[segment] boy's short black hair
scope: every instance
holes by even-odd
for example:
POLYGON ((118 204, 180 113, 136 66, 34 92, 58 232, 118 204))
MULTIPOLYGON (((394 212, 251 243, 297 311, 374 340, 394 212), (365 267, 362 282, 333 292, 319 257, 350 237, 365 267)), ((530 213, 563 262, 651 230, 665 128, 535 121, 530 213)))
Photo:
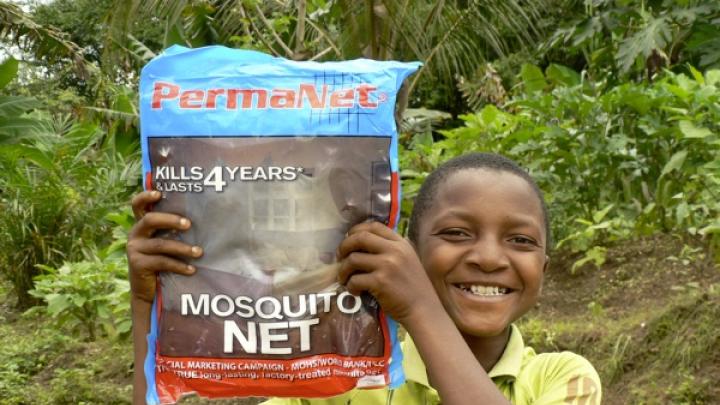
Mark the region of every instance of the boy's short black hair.
POLYGON ((419 191, 414 203, 408 230, 408 238, 416 244, 418 240, 418 229, 421 221, 426 212, 431 208, 440 185, 453 174, 459 171, 470 169, 483 169, 492 170, 514 174, 527 181, 538 198, 541 204, 547 244, 546 251, 552 246, 552 239, 548 209, 542 192, 532 177, 514 161, 501 155, 489 153, 469 153, 450 159, 439 166, 426 178, 419 191))

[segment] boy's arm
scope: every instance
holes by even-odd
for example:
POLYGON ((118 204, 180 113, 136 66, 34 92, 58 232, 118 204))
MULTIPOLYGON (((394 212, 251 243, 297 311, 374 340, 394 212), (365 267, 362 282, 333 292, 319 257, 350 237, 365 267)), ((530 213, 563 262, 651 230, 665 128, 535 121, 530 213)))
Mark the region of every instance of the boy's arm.
POLYGON ((131 301, 132 317, 132 329, 134 353, 133 399, 133 404, 138 405, 145 404, 145 394, 147 390, 144 371, 144 361, 147 351, 147 341, 146 336, 150 328, 150 315, 152 304, 136 297, 132 297, 131 301))
POLYGON ((339 282, 345 285, 350 293, 357 294, 367 291, 375 297, 385 312, 404 326, 412 337, 427 368, 428 376, 434 388, 438 390, 444 405, 469 404, 510 404, 494 384, 474 355, 440 301, 412 245, 382 223, 362 223, 352 228, 338 249, 338 257, 342 262, 339 272, 339 282))
POLYGON ((433 304, 429 303, 422 306, 422 310, 416 311, 414 315, 402 323, 412 338, 426 366, 429 380, 437 391, 442 399, 443 404, 474 404, 478 403, 489 404, 511 404, 498 389, 476 358, 461 335, 459 331, 433 291, 432 295, 428 294, 426 301, 437 301, 433 304))
POLYGON ((131 290, 131 300, 134 352, 133 404, 145 404, 146 385, 144 371, 144 361, 147 350, 146 336, 149 331, 152 302, 155 295, 157 272, 168 271, 185 275, 192 275, 196 269, 178 258, 199 258, 202 254, 202 248, 173 240, 156 238, 157 231, 166 230, 186 231, 191 225, 189 220, 173 214, 156 212, 150 212, 149 207, 161 199, 161 193, 157 191, 144 191, 133 197, 132 206, 136 222, 128 236, 127 252, 131 290))

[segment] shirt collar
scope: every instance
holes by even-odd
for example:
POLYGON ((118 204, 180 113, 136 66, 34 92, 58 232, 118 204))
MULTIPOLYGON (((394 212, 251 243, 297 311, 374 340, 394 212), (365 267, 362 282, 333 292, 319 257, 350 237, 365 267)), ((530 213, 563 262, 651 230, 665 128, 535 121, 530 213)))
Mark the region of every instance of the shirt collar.
POLYGON ((502 376, 517 377, 521 369, 524 353, 524 343, 519 330, 515 325, 511 325, 511 331, 509 339, 504 351, 501 357, 488 374, 491 378, 502 376))
MULTIPOLYGON (((498 361, 488 374, 492 378, 503 376, 508 376, 514 378, 518 376, 521 368, 524 352, 524 343, 521 334, 515 325, 511 325, 511 330, 508 342, 502 355, 498 361)), ((403 352, 404 358, 403 363, 406 379, 430 387, 427 376, 426 368, 416 347, 409 334, 405 339, 403 352)))

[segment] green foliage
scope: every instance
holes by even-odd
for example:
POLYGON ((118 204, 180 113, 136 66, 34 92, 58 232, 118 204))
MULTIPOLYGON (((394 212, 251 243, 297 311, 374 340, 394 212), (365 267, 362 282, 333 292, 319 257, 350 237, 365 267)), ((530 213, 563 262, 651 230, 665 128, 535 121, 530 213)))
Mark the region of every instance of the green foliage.
POLYGON ((717 343, 720 336, 720 293, 716 269, 710 262, 702 261, 681 265, 661 258, 671 252, 679 256, 682 244, 679 238, 654 236, 645 247, 641 242, 608 248, 608 254, 617 257, 626 255, 631 260, 624 265, 612 264, 602 272, 573 275, 550 272, 548 277, 552 288, 541 301, 541 307, 517 323, 526 341, 538 351, 568 350, 581 354, 593 364, 603 383, 603 403, 653 404, 680 403, 692 404, 717 403, 718 393, 709 382, 717 372, 717 361, 720 351, 717 343), (674 240, 671 246, 667 245, 667 240, 674 240))
MULTIPOLYGON (((27 386, 33 376, 39 373, 47 366, 51 359, 66 350, 71 338, 55 333, 45 328, 41 328, 33 333, 23 333, 22 339, 10 339, 0 347, 0 355, 3 360, 0 364, 0 402, 13 404, 22 403, 28 399, 27 386)), ((4 322, 1 329, 4 336, 21 334, 19 330, 11 330, 4 322)))
POLYGON ((487 63, 476 70, 476 72, 467 80, 461 76, 459 80, 458 87, 466 101, 468 106, 473 109, 479 109, 485 104, 493 104, 499 106, 503 104, 507 101, 507 92, 503 84, 502 79, 499 73, 491 63, 487 63))
POLYGON ((47 130, 46 122, 24 113, 37 107, 39 103, 34 98, 21 96, 10 96, 0 95, 0 144, 6 144, 15 143, 26 137, 39 134, 47 130))
POLYGON ((636 32, 622 40, 619 44, 616 57, 616 61, 619 66, 621 72, 628 72, 639 58, 640 66, 644 66, 646 60, 654 53, 663 52, 665 55, 665 51, 672 38, 671 28, 668 17, 664 16, 656 18, 648 13, 641 10, 639 14, 642 22, 636 32))
POLYGON ((91 260, 76 262, 66 262, 59 268, 42 265, 37 265, 46 272, 34 278, 35 288, 29 292, 32 296, 42 299, 48 306, 36 307, 30 311, 44 313, 56 321, 58 327, 66 327, 74 331, 82 330, 90 341, 95 340, 99 332, 114 339, 128 336, 131 327, 129 285, 127 278, 127 260, 124 252, 127 239, 127 231, 132 221, 129 211, 112 215, 113 220, 123 225, 112 230, 116 240, 106 248, 102 250, 91 260))
MULTIPOLYGON (((36 134, 44 129, 41 121, 26 116, 25 113, 38 107, 39 103, 33 97, 13 96, 8 96, 0 93, 0 145, 8 143, 14 143, 23 138, 33 134, 36 134)), ((0 89, 2 89, 17 77, 19 62, 10 56, 9 58, 0 65, 0 89)))
POLYGON ((53 374, 53 378, 48 387, 33 390, 38 404, 68 405, 83 404, 130 404, 131 386, 120 388, 114 384, 103 381, 98 384, 97 380, 103 379, 102 371, 91 368, 73 368, 69 369, 57 368, 53 374))
MULTIPOLYGON (((76 45, 82 52, 82 59, 95 67, 94 75, 90 76, 76 69, 67 69, 68 63, 58 63, 45 65, 46 75, 54 78, 54 85, 62 89, 68 89, 87 99, 91 105, 104 85, 103 81, 108 77, 110 83, 131 83, 135 78, 128 73, 138 66, 129 63, 112 59, 109 54, 111 50, 118 48, 121 44, 111 41, 108 35, 108 21, 114 13, 122 13, 126 10, 115 10, 116 0, 54 0, 50 2, 38 2, 33 5, 29 18, 41 27, 51 27, 63 33, 63 36, 76 45)), ((128 23, 127 30, 136 41, 158 50, 162 45, 163 26, 150 19, 137 18, 128 23)), ((42 60, 42 56, 32 44, 21 48, 37 60, 42 60)))
MULTIPOLYGON (((130 376, 132 360, 132 349, 129 342, 104 339, 93 342, 84 342, 66 334, 64 329, 60 329, 44 318, 31 316, 18 317, 12 309, 5 307, 0 318, 0 332, 6 341, 0 347, 0 403, 5 404, 105 404, 130 403, 130 376)), ((2 302, 6 301, 6 284, 0 281, 0 297, 2 302)))
POLYGON ((526 91, 530 93, 541 91, 547 87, 547 82, 545 81, 545 77, 541 69, 535 65, 529 64, 523 64, 521 68, 520 75, 526 91))
POLYGON ((0 181, 0 270, 5 278, 12 282, 20 307, 27 307, 35 302, 26 292, 33 287, 32 278, 39 273, 36 263, 54 267, 63 262, 81 259, 88 248, 108 240, 110 225, 104 216, 126 203, 136 183, 127 181, 137 177, 139 163, 137 157, 124 158, 116 153, 113 145, 96 125, 88 123, 73 123, 63 120, 53 122, 47 119, 45 124, 54 131, 29 138, 22 143, 0 145, 0 169, 3 173, 0 181))
POLYGON ((39 61, 44 62, 48 67, 58 62, 69 62, 79 73, 86 74, 90 68, 83 57, 83 50, 76 44, 66 39, 64 34, 51 27, 45 27, 37 23, 17 5, 10 2, 1 2, 0 7, 0 40, 11 42, 24 49, 31 49, 39 61))
POLYGON ((4 88, 7 84, 17 76, 18 67, 19 63, 15 58, 10 57, 2 63, 0 63, 0 89, 4 88))
POLYGON ((539 38, 538 19, 550 0, 469 2, 465 1, 387 1, 363 2, 343 0, 335 1, 271 2, 265 1, 222 1, 210 2, 157 0, 141 2, 117 1, 116 11, 110 19, 110 36, 120 52, 116 58, 136 60, 138 55, 147 54, 142 48, 147 48, 157 53, 161 50, 150 46, 140 45, 128 35, 132 20, 155 19, 165 28, 163 47, 174 44, 196 47, 215 44, 258 50, 296 60, 332 60, 365 57, 373 59, 419 60, 426 64, 412 80, 409 88, 421 87, 422 105, 432 108, 442 104, 445 108, 458 98, 455 89, 456 75, 468 75, 482 62, 522 49, 530 48, 539 38))
POLYGON ((713 384, 710 377, 697 377, 686 371, 684 371, 679 377, 681 380, 677 387, 672 387, 667 391, 673 403, 684 405, 707 404, 709 399, 707 392, 709 392, 713 384))
POLYGON ((593 247, 584 252, 582 257, 578 260, 574 262, 571 268, 571 273, 574 273, 580 268, 588 263, 592 263, 596 268, 600 268, 605 262, 607 258, 607 248, 600 246, 593 246, 593 247))
POLYGON ((685 50, 691 55, 698 59, 697 65, 717 68, 720 64, 720 26, 716 21, 708 21, 697 24, 694 29, 691 36, 687 39, 685 50))
POLYGON ((471 150, 493 151, 506 155, 528 167, 545 192, 550 205, 554 233, 561 246, 574 251, 588 251, 582 260, 600 265, 604 260, 602 249, 589 250, 596 243, 622 239, 638 234, 666 231, 706 235, 717 247, 718 233, 720 174, 720 110, 720 71, 710 70, 703 75, 691 68, 691 76, 668 72, 652 85, 627 83, 613 87, 604 87, 602 83, 582 81, 567 68, 553 65, 544 71, 526 64, 521 71, 524 92, 518 94, 502 109, 489 104, 477 113, 462 116, 466 126, 440 132, 446 138, 434 143, 430 137, 410 144, 401 161, 411 196, 427 171, 446 159, 471 150))
POLYGON ((574 262, 570 269, 571 273, 575 273, 581 267, 588 263, 592 263, 596 268, 600 268, 606 261, 607 248, 596 245, 602 243, 629 238, 631 235, 629 221, 622 217, 615 217, 605 218, 615 205, 611 204, 604 208, 594 213, 590 219, 576 218, 577 230, 564 238, 557 243, 557 248, 560 249, 566 247, 573 252, 581 252, 582 256, 574 262))
POLYGON ((683 1, 661 0, 639 2, 602 0, 584 3, 583 9, 577 13, 576 17, 564 23, 547 42, 544 52, 550 54, 558 53, 562 60, 570 61, 580 56, 584 63, 575 65, 597 79, 608 77, 614 81, 628 75, 634 78, 651 77, 663 68, 689 62, 703 68, 718 67, 720 62, 719 31, 717 20, 720 16, 720 4, 714 0, 683 1))

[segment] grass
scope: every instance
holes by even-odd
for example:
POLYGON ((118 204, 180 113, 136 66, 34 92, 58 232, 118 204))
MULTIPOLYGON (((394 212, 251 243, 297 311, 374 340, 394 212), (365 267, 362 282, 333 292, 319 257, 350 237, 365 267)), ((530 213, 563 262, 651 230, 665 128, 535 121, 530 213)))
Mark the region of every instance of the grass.
MULTIPOLYGON (((671 253, 685 249, 681 242, 669 238, 657 241, 661 248, 635 255, 632 260, 615 262, 599 270, 574 276, 562 270, 549 275, 549 288, 553 289, 548 300, 519 324, 526 341, 538 351, 570 350, 582 354, 591 361, 600 374, 603 385, 603 404, 720 404, 720 388, 716 383, 720 370, 720 269, 709 260, 677 261, 671 253)), ((627 246, 616 248, 614 252, 634 256, 627 246)))
MULTIPOLYGON (((0 346, 0 394, 0 404, 130 404, 130 379, 132 371, 131 346, 129 341, 114 342, 107 340, 88 342, 69 336, 62 330, 55 327, 47 320, 35 317, 25 317, 5 306, 0 317, 0 335, 4 337, 4 344, 0 346)), ((7 295, 8 285, 2 285, 0 292, 2 302, 8 303, 7 295)))

